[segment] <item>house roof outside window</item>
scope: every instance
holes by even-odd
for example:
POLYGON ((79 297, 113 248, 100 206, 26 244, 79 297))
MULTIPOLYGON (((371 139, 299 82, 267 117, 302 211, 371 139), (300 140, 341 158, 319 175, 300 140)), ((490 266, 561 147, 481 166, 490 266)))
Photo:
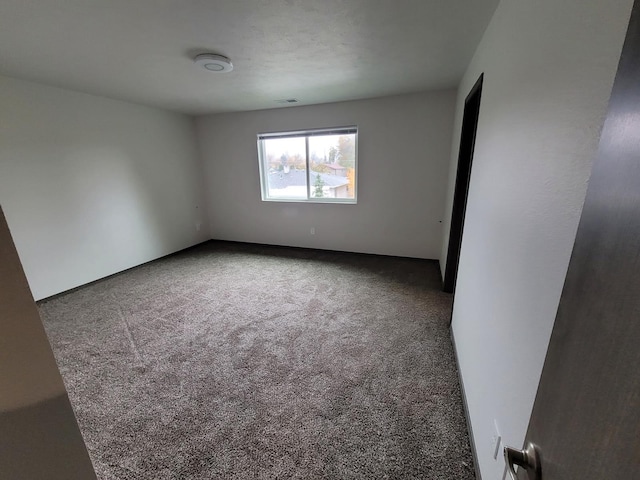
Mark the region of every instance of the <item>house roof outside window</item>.
MULTIPOLYGON (((269 182, 269 187, 273 189, 282 189, 295 186, 306 186, 306 170, 301 170, 291 169, 287 174, 283 171, 278 171, 270 173, 268 178, 269 182)), ((311 171, 309 172, 310 180, 310 185, 314 185, 319 174, 326 187, 336 188, 348 184, 349 180, 343 176, 321 173, 311 171)))

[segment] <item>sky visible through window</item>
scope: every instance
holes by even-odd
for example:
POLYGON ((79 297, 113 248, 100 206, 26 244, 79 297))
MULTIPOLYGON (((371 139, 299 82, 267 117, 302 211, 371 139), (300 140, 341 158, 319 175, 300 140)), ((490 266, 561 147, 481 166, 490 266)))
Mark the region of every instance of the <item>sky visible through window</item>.
MULTIPOLYGON (((304 137, 296 138, 285 138, 269 139, 269 153, 275 156, 281 156, 284 154, 296 154, 294 153, 304 154, 305 150, 304 141, 304 137)), ((321 158, 328 157, 331 147, 337 148, 339 135, 330 135, 326 136, 318 136, 310 137, 309 144, 310 156, 321 158)))

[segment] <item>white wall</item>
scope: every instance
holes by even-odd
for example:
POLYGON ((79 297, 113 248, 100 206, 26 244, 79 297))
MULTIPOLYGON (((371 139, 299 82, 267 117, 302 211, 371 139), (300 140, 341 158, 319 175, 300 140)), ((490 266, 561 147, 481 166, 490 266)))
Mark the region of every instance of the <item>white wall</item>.
POLYGON ((219 239, 437 259, 441 248, 443 214, 456 92, 448 90, 370 100, 198 117, 197 122, 198 137, 204 161, 212 238, 219 239), (359 126, 358 155, 358 205, 340 205, 261 202, 256 143, 256 133, 350 125, 359 126), (315 236, 310 235, 310 227, 315 227, 315 236))
POLYGON ((495 418, 508 445, 521 446, 525 435, 576 232, 587 183, 630 14, 632 0, 581 2, 577 0, 502 0, 461 83, 458 98, 446 214, 445 231, 441 261, 445 265, 449 225, 464 99, 481 73, 485 72, 484 85, 453 316, 453 330, 482 476, 486 479, 502 478, 504 462, 492 460, 490 445, 495 418))
POLYGON ((209 227, 203 226, 198 233, 194 224, 205 221, 199 161, 192 118, 155 109, 59 89, 0 76, 0 200, 35 298, 40 299, 165 255, 207 239, 209 227))

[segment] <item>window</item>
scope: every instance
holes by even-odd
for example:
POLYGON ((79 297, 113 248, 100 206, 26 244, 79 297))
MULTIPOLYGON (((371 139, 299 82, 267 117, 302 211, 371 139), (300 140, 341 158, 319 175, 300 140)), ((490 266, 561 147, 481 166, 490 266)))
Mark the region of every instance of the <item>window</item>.
POLYGON ((262 201, 270 201, 332 203, 356 203, 357 133, 357 126, 348 127, 262 134, 258 134, 258 154, 261 177, 262 201))

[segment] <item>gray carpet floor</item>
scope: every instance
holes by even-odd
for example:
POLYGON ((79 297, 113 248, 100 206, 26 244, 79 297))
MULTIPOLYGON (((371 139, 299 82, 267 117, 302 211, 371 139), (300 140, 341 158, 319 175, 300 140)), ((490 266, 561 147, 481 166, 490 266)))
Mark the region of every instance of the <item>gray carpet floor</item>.
POLYGON ((473 479, 474 475, 448 321, 452 298, 441 292, 437 263, 430 261, 219 242, 208 243, 147 264, 39 303, 42 317, 99 479, 322 479, 473 479))

